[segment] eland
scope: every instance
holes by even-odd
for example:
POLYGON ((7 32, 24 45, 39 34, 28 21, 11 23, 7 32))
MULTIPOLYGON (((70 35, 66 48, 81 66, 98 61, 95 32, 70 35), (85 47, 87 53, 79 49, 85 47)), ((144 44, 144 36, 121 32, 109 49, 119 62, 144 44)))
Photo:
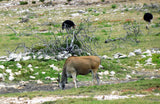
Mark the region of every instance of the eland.
POLYGON ((91 72, 92 72, 92 83, 96 82, 94 81, 97 80, 97 84, 99 85, 99 78, 97 72, 101 61, 99 57, 97 56, 79 56, 81 57, 76 56, 72 56, 70 57, 66 60, 64 65, 63 68, 61 79, 61 81, 59 77, 59 87, 62 89, 66 88, 65 87, 66 82, 67 84, 67 77, 72 77, 73 79, 74 85, 75 83, 75 88, 77 88, 77 84, 76 79, 77 75, 86 75, 91 72))

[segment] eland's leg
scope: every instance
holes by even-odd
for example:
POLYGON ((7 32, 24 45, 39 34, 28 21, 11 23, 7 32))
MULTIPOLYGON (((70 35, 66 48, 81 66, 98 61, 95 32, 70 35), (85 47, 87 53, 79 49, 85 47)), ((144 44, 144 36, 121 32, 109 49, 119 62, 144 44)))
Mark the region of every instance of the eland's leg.
POLYGON ((99 77, 97 73, 96 73, 97 85, 99 85, 99 77))
POLYGON ((96 71, 92 71, 92 84, 95 85, 95 81, 97 81, 97 85, 99 85, 99 79, 98 75, 96 71))
POLYGON ((75 85, 75 88, 77 88, 76 76, 76 72, 73 72, 72 75, 73 81, 75 85))

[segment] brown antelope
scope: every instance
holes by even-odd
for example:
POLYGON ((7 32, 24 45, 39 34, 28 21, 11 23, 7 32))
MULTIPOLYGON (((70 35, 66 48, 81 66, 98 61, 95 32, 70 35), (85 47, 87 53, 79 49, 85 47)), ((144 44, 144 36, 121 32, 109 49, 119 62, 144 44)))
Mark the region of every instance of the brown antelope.
POLYGON ((77 86, 76 79, 77 75, 85 75, 91 72, 92 72, 92 82, 93 84, 95 80, 97 80, 97 84, 99 84, 99 78, 97 72, 101 61, 99 57, 97 56, 82 56, 78 57, 74 56, 72 56, 68 58, 65 63, 63 67, 62 75, 61 80, 61 82, 59 78, 59 87, 62 89, 66 88, 65 87, 65 83, 67 83, 67 77, 72 77, 73 79, 74 85, 75 83, 75 88, 77 88, 77 86))

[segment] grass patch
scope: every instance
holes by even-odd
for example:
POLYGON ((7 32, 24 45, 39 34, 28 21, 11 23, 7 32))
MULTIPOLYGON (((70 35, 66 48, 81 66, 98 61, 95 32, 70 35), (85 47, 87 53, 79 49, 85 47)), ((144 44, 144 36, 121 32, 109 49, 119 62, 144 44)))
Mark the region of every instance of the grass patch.
POLYGON ((56 95, 60 96, 79 95, 86 95, 90 96, 101 95, 107 95, 111 93, 113 91, 118 91, 122 94, 120 95, 131 94, 146 94, 154 92, 154 90, 150 92, 146 91, 148 89, 152 87, 158 87, 160 84, 160 79, 154 79, 150 80, 141 80, 133 82, 126 83, 112 84, 110 85, 106 84, 108 85, 93 86, 81 87, 76 89, 74 88, 66 90, 59 90, 51 92, 43 91, 29 92, 17 93, 11 94, 13 93, 5 94, 1 94, 0 96, 9 97, 24 96, 28 96, 26 97, 32 98, 38 96, 44 96, 44 97, 56 95))

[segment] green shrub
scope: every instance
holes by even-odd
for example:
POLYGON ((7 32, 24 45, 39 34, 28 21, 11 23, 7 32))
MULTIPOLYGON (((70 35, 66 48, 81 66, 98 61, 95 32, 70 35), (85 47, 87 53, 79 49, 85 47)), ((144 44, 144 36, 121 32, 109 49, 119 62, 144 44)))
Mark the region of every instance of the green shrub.
POLYGON ((20 1, 20 5, 27 5, 29 3, 26 1, 20 1))
POLYGON ((46 0, 39 0, 40 2, 44 2, 46 0))
POLYGON ((101 0, 101 2, 105 2, 105 0, 101 0))
POLYGON ((73 1, 71 0, 67 0, 67 2, 73 1))
POLYGON ((114 9, 118 6, 116 4, 112 4, 112 9, 114 9))
POLYGON ((32 4, 36 4, 36 1, 32 1, 32 4))
POLYGON ((2 1, 4 0, 0 0, 0 2, 2 1))

